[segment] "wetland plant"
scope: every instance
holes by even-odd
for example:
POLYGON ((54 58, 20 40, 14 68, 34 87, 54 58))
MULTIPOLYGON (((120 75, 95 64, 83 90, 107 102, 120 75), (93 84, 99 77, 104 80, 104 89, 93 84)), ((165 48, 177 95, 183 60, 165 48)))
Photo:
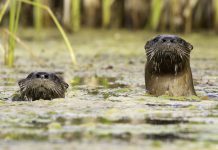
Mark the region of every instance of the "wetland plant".
POLYGON ((67 47, 71 57, 72 63, 75 64, 77 63, 73 48, 72 47, 68 38, 65 32, 55 16, 49 7, 44 5, 40 3, 42 1, 38 0, 34 1, 34 2, 30 0, 6 0, 5 4, 4 4, 3 8, 0 12, 0 24, 2 20, 2 18, 4 15, 9 4, 10 6, 9 26, 9 31, 11 34, 10 36, 9 34, 8 44, 8 48, 5 53, 5 64, 10 67, 13 67, 14 63, 14 54, 15 42, 15 38, 11 35, 16 35, 17 30, 19 21, 19 17, 21 8, 21 4, 24 3, 31 5, 38 8, 35 8, 35 16, 37 16, 35 22, 35 27, 39 30, 40 30, 42 22, 41 21, 41 11, 38 9, 42 9, 47 11, 51 17, 61 34, 67 47))

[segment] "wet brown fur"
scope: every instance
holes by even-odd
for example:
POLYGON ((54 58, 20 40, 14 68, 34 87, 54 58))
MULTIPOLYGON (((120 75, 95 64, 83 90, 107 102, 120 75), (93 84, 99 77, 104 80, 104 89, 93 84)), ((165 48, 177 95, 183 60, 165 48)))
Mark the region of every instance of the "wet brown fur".
POLYGON ((42 99, 47 100, 51 100, 57 98, 63 98, 65 97, 65 93, 68 87, 68 84, 64 81, 62 77, 54 73, 42 72, 31 72, 26 78, 19 81, 18 84, 20 88, 20 90, 18 96, 14 96, 12 100, 15 101, 32 101, 42 99))
POLYGON ((153 95, 158 96, 162 95, 179 96, 187 96, 196 95, 193 84, 192 74, 190 66, 190 53, 193 48, 191 44, 187 42, 183 39, 177 36, 173 35, 159 35, 146 43, 145 47, 147 56, 147 62, 145 68, 145 80, 146 88, 147 92, 153 95))

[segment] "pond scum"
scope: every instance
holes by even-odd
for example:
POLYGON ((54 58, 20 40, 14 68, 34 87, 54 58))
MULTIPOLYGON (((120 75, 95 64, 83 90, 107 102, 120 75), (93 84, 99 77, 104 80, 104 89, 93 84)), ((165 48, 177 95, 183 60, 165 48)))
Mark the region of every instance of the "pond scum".
POLYGON ((0 150, 31 149, 39 149, 43 150, 52 149, 91 149, 95 150, 102 149, 123 149, 127 150, 144 149, 158 150, 162 149, 179 150, 187 149, 204 150, 218 150, 218 68, 218 42, 216 32, 218 28, 218 0, 212 0, 1 0, 0 5, 0 129, 0 150), (145 56, 143 47, 146 41, 152 37, 163 32, 179 34, 193 44, 194 48, 191 57, 191 61, 194 83, 198 97, 172 97, 165 95, 156 98, 147 94, 144 89, 144 72, 145 56), (65 99, 57 99, 50 101, 41 100, 30 102, 12 102, 8 100, 18 89, 17 81, 33 71, 40 70, 61 72, 70 86, 65 99))

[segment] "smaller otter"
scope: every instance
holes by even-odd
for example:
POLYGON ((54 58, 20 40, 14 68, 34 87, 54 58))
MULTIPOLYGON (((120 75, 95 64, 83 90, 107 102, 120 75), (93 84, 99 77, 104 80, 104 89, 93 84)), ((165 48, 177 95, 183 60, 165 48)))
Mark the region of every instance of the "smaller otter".
POLYGON ((42 99, 47 100, 51 100, 57 98, 63 98, 65 97, 65 93, 68 87, 68 84, 64 81, 62 77, 54 73, 40 72, 31 72, 26 78, 19 81, 18 84, 20 88, 20 89, 19 93, 14 95, 12 99, 14 101, 32 101, 42 99))
POLYGON ((187 96, 196 95, 193 84, 192 74, 190 66, 190 53, 193 48, 191 44, 187 42, 183 39, 175 35, 159 35, 154 38, 146 43, 145 47, 147 56, 147 62, 145 68, 145 79, 146 89, 148 93, 157 96, 167 94, 171 96, 187 96))

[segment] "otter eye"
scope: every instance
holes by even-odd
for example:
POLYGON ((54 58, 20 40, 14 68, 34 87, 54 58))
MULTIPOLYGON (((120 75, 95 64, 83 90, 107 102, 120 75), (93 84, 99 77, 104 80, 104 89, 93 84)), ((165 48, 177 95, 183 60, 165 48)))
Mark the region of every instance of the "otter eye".
POLYGON ((166 39, 162 39, 162 42, 166 42, 166 39))
POLYGON ((47 79, 49 78, 49 75, 48 76, 47 74, 43 76, 47 79))
POLYGON ((36 78, 40 78, 40 74, 36 74, 36 78))
POLYGON ((158 40, 160 39, 156 38, 152 41, 154 42, 158 42, 158 40))
POLYGON ((57 80, 55 81, 59 80, 59 77, 54 74, 52 74, 50 75, 52 79, 57 80))
POLYGON ((175 43, 175 40, 173 39, 170 40, 171 43, 175 43))
POLYGON ((181 44, 183 44, 185 42, 181 39, 176 40, 181 44))

